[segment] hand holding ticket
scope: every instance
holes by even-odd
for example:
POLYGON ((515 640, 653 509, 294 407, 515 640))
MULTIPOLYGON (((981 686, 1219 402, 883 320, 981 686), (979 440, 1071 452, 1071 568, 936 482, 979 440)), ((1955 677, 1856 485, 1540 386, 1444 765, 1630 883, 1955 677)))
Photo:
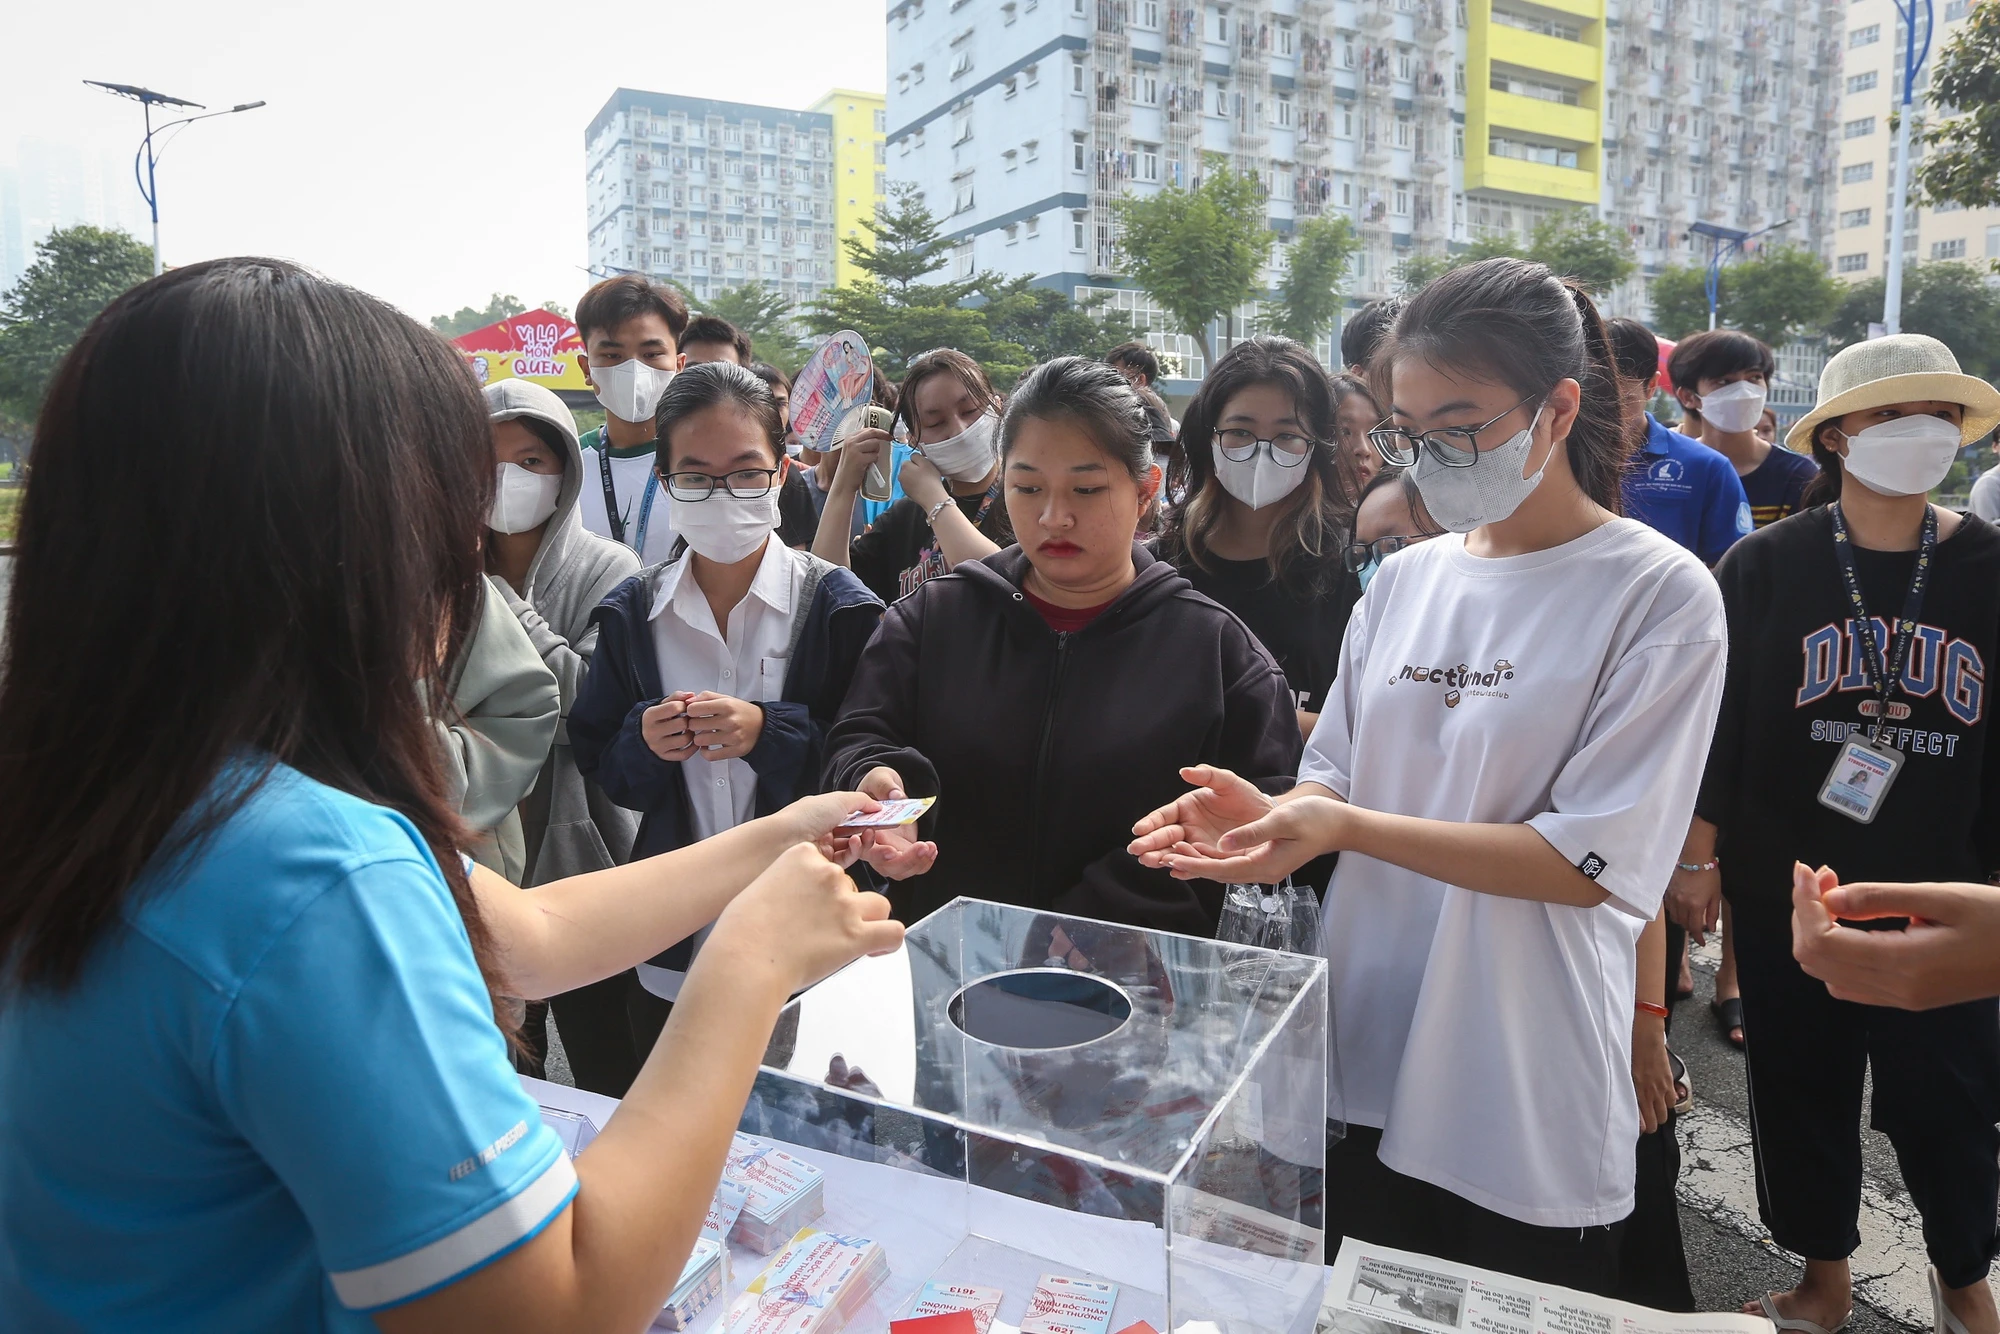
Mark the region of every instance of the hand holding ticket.
POLYGON ((935 797, 919 798, 898 798, 882 801, 876 812, 855 812, 846 817, 834 831, 837 835, 861 830, 896 828, 916 822, 934 803, 935 797))

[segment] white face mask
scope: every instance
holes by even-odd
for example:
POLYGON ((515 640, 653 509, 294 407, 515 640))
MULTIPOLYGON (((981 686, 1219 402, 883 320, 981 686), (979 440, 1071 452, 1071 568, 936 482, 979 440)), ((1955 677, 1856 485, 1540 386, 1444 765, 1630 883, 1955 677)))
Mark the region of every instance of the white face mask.
POLYGON ((1926 494, 1944 480, 1961 446, 1961 428, 1935 415, 1901 417, 1846 436, 1849 450, 1843 465, 1846 473, 1878 494, 1896 497, 1926 494))
POLYGON ((547 521, 556 511, 563 479, 561 474, 538 474, 512 462, 497 463, 497 483, 487 525, 496 532, 510 534, 528 531, 547 521))
POLYGON ((707 559, 722 564, 732 564, 751 555, 771 535, 778 522, 778 500, 780 488, 775 484, 766 496, 747 500, 734 498, 721 489, 707 499, 695 502, 684 502, 670 496, 669 516, 675 532, 684 537, 692 550, 707 559))
POLYGON ((1767 387, 1748 381, 1738 381, 1726 385, 1711 394, 1699 396, 1702 417, 1724 433, 1739 433, 1754 430, 1766 405, 1767 387))
POLYGON ((1310 464, 1305 458, 1292 467, 1277 463, 1270 444, 1259 444, 1250 460, 1238 461, 1225 458, 1219 443, 1212 441, 1211 448, 1217 479, 1226 492, 1253 510, 1260 509, 1285 498, 1303 482, 1310 464))
POLYGON ((1475 462, 1469 467, 1448 467, 1440 463, 1428 447, 1422 448, 1410 471, 1426 509, 1437 522, 1450 532, 1463 533, 1510 517, 1540 482, 1549 460, 1527 478, 1521 475, 1533 445, 1533 432, 1543 409, 1539 408, 1528 427, 1493 449, 1481 449, 1475 462))
POLYGON ((598 401, 611 416, 631 423, 650 423, 660 400, 676 373, 654 367, 639 359, 633 358, 610 366, 590 366, 589 374, 598 401))
POLYGON ((918 445, 918 450, 934 464, 944 476, 954 481, 973 482, 985 478, 997 460, 994 438, 999 419, 990 412, 983 413, 966 429, 946 440, 918 445))

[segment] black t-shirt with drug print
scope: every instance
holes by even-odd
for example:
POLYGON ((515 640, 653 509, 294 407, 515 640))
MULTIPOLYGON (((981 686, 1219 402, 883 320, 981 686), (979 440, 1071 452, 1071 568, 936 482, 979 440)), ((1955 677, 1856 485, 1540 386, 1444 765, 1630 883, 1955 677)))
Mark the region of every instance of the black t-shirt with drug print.
MULTIPOLYGON (((1795 514, 1736 543, 1717 567, 1731 634, 1725 694, 1697 811, 1719 827, 1723 888, 1740 918, 1750 913, 1764 929, 1781 929, 1790 910, 1791 864, 1828 865, 1845 881, 1984 881, 2000 867, 2000 746, 1991 741, 1989 681, 2000 652, 2000 531, 1971 515, 1936 548, 1916 632, 1892 707, 1881 737, 1906 757, 1873 823, 1864 825, 1819 804, 1818 793, 1849 732, 1880 721, 1862 714, 1861 704, 1879 698, 1866 685, 1866 662, 1833 545, 1830 512, 1823 507, 1795 514)), ((1857 572, 1870 616, 1890 628, 1902 612, 1917 553, 1855 550, 1857 572)))

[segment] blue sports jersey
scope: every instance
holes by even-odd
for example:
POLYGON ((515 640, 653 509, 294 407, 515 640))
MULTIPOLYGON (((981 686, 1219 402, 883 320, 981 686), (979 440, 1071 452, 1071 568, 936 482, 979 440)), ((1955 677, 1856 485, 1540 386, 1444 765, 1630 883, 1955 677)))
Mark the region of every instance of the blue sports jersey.
POLYGON ((1735 541, 1753 531, 1752 513, 1743 485, 1730 461, 1721 453, 1681 433, 1672 431, 1647 414, 1648 431, 1645 444, 1634 460, 1624 486, 1624 512, 1687 549, 1712 566, 1735 541))
POLYGON ((9 1328, 161 1331, 374 1330, 366 1311, 400 1303, 455 1280, 528 1240, 564 1207, 577 1188, 573 1169, 514 1075, 461 919, 432 855, 404 817, 279 767, 213 837, 173 867, 149 871, 71 989, 14 996, 0 1010, 0 1309, 9 1328))

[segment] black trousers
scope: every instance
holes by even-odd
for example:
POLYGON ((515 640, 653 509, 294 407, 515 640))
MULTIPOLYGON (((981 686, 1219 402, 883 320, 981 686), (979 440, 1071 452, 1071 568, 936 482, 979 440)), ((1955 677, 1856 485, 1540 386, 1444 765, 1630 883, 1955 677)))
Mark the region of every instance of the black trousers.
POLYGON ((1670 1113, 1667 1123, 1651 1134, 1642 1134, 1637 1143, 1634 1211, 1624 1223, 1614 1297, 1662 1311, 1693 1312, 1695 1308, 1678 1214, 1676 1186, 1680 1163, 1675 1116, 1670 1113))
POLYGON ((633 969, 557 996, 549 1000, 577 1088, 616 1098, 624 1097, 664 1025, 672 1004, 643 990, 633 969))
POLYGON ((1607 1296, 1617 1294, 1620 1243, 1626 1223, 1587 1228, 1553 1228, 1524 1223, 1486 1209, 1437 1186, 1398 1173, 1382 1164, 1377 1154, 1382 1132, 1371 1127, 1350 1126, 1345 1139, 1329 1145, 1326 1180, 1326 1212, 1330 1262, 1344 1236, 1607 1296))
POLYGON ((1944 1284, 1959 1288, 1983 1280, 2000 1245, 1995 1226, 2000 1185, 2000 1007, 1988 1000, 1915 1013, 1836 1000, 1794 961, 1788 918, 1737 911, 1735 947, 1744 1003, 1751 1113, 1760 1213, 1777 1244, 1811 1260, 1842 1260, 1857 1248, 1862 1166, 1859 1130, 1865 1070, 1872 1069, 1872 1125, 1891 1139, 1909 1195, 1922 1215, 1926 1249, 1944 1284))

